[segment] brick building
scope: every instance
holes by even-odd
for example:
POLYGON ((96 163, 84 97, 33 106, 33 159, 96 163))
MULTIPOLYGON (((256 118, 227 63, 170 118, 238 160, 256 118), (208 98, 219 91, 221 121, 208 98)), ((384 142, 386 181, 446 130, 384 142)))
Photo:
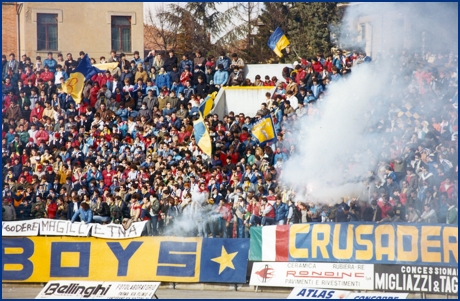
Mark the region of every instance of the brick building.
POLYGON ((12 53, 18 54, 18 16, 17 12, 21 6, 15 2, 2 2, 2 54, 8 55, 12 53))

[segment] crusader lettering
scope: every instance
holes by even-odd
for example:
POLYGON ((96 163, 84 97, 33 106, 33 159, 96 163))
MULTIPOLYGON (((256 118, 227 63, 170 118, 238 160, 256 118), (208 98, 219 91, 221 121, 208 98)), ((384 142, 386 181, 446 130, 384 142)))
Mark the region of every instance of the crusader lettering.
MULTIPOLYGON (((420 226, 420 227, 400 225, 396 227, 392 225, 365 225, 315 224, 309 225, 295 224, 290 227, 289 236, 289 257, 296 261, 303 260, 321 261, 326 260, 335 260, 355 262, 366 262, 371 261, 385 263, 409 262, 420 263, 442 263, 448 265, 458 263, 458 240, 456 234, 456 228, 444 226, 420 226)), ((412 274, 415 267, 417 274, 430 274, 429 269, 423 268, 421 273, 419 267, 407 266, 412 274)))

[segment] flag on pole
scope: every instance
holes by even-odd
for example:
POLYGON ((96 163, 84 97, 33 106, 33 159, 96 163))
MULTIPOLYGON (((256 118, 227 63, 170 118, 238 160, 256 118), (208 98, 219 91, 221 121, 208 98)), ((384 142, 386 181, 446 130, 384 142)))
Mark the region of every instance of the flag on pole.
POLYGON ((201 113, 199 119, 193 121, 194 129, 194 134, 195 140, 200 149, 207 155, 210 157, 212 156, 212 145, 210 136, 208 131, 204 123, 204 121, 202 116, 201 113))
POLYGON ((257 139, 258 143, 269 142, 276 140, 276 132, 275 132, 273 120, 272 121, 271 115, 267 115, 259 120, 259 121, 255 123, 251 131, 252 135, 257 139))
POLYGON ((279 26, 273 33, 270 37, 268 41, 268 45, 279 57, 283 56, 281 52, 283 49, 290 45, 289 41, 282 30, 281 30, 279 26))
POLYGON ((82 99, 82 93, 84 86, 85 81, 89 79, 94 75, 103 71, 97 68, 92 66, 89 58, 87 53, 77 67, 69 76, 69 77, 66 81, 62 87, 63 91, 71 96, 78 105, 82 99))
POLYGON ((199 110, 200 111, 202 116, 206 117, 210 112, 212 109, 214 104, 214 100, 217 94, 217 91, 216 91, 211 94, 208 94, 203 103, 200 105, 199 110))

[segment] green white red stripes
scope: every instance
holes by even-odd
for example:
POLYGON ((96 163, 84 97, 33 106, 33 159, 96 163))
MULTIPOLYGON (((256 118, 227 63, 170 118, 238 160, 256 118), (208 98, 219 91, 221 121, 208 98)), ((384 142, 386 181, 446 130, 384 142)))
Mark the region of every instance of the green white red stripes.
POLYGON ((251 227, 250 249, 249 254, 249 261, 288 261, 289 233, 289 225, 279 225, 277 226, 251 227))

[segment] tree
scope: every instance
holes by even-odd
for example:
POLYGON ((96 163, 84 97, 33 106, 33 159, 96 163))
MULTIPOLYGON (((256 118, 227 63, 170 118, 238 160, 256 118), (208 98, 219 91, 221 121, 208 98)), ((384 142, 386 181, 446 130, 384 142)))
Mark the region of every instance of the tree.
POLYGON ((292 48, 300 57, 314 57, 317 52, 329 52, 334 45, 331 41, 331 28, 338 28, 342 15, 342 11, 337 7, 337 3, 331 2, 292 2, 289 7, 288 30, 286 35, 291 43, 292 48))
POLYGON ((198 49, 202 50, 205 55, 216 49, 216 45, 212 44, 212 39, 218 39, 225 29, 233 27, 232 18, 237 12, 236 7, 231 7, 223 12, 216 9, 216 4, 220 4, 220 2, 189 2, 183 7, 176 4, 169 4, 169 10, 161 14, 165 19, 172 24, 178 24, 179 26, 177 31, 180 37, 180 41, 177 52, 184 53, 187 51, 193 51, 198 49))
POLYGON ((161 7, 157 7, 154 12, 149 8, 146 15, 146 23, 144 27, 145 37, 145 48, 152 50, 162 50, 166 51, 169 49, 175 49, 177 46, 179 37, 177 32, 180 24, 170 22, 170 20, 166 17, 165 13, 167 12, 163 6, 161 7))
POLYGON ((258 3, 250 2, 242 2, 237 4, 238 12, 234 17, 236 21, 232 22, 234 26, 220 38, 217 40, 216 44, 222 48, 232 52, 237 52, 239 57, 243 58, 244 61, 248 63, 253 63, 258 61, 257 58, 258 54, 254 49, 254 42, 255 30, 257 29, 258 15, 259 14, 258 3), (235 23, 239 23, 239 25, 235 25, 235 23))
POLYGON ((257 54, 258 63, 279 62, 278 56, 268 47, 267 43, 270 36, 277 27, 280 27, 286 34, 287 30, 289 8, 285 3, 279 2, 264 2, 264 6, 262 9, 258 19, 257 26, 258 31, 254 39, 254 49, 257 54))

